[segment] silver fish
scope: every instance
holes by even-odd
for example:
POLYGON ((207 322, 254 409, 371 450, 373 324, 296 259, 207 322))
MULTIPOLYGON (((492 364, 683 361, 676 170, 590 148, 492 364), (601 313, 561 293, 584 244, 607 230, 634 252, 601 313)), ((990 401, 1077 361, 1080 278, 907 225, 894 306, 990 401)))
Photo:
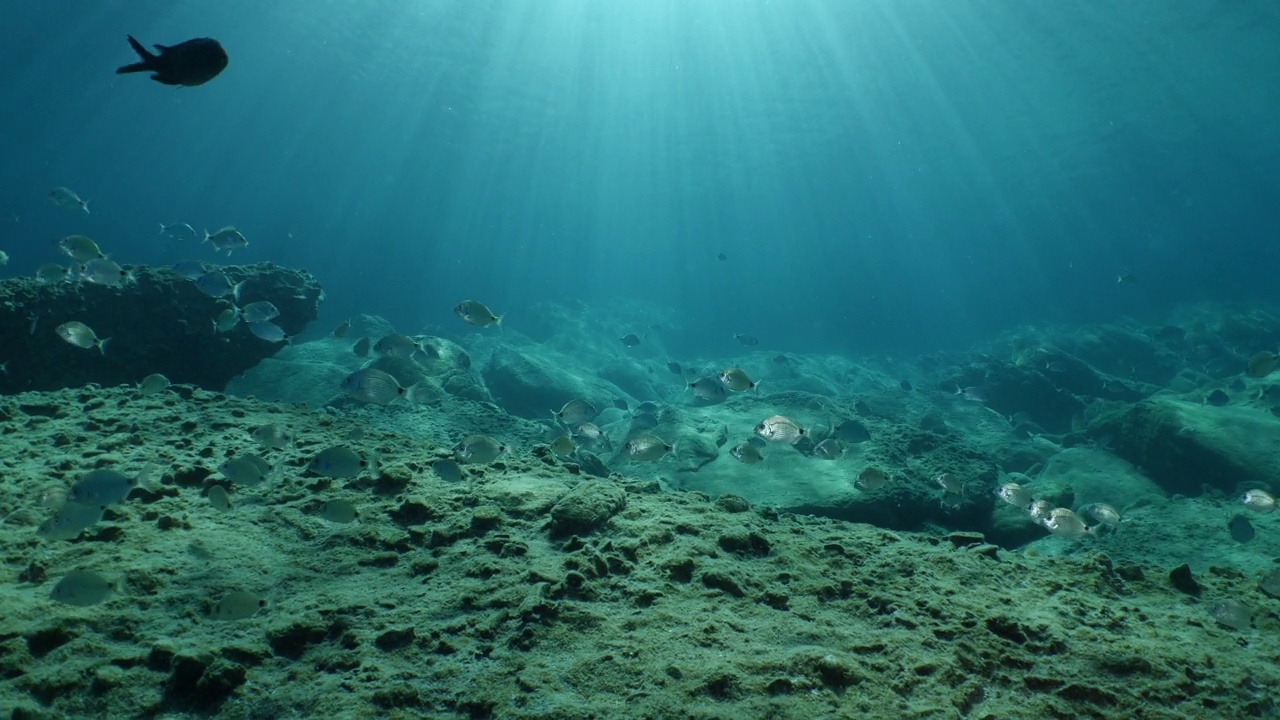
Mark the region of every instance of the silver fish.
POLYGON ((220 270, 213 270, 202 275, 195 280, 196 287, 211 297, 218 298, 230 295, 234 298, 235 302, 239 303, 240 293, 245 281, 235 284, 231 283, 228 277, 220 270))
POLYGON ((731 456, 745 464, 754 464, 762 461, 764 457, 755 446, 748 442, 744 442, 737 445, 730 450, 731 456))
POLYGON ((244 591, 232 591, 223 596, 209 611, 208 618, 212 620, 223 621, 233 621, 249 619, 266 606, 266 602, 252 593, 244 591))
POLYGON ((759 436, 769 442, 784 442, 793 444, 806 435, 806 431, 793 421, 783 416, 772 416, 760 422, 753 430, 759 436))
POLYGON ((757 383, 752 381, 746 373, 746 372, 739 368, 727 368, 720 375, 720 380, 723 385, 729 389, 738 392, 749 390, 756 389, 757 383))
POLYGON ((160 222, 160 234, 169 236, 176 239, 185 240, 193 240, 197 238, 197 232, 190 225, 183 223, 176 223, 168 225, 160 222))
POLYGON ((560 411, 551 411, 553 416, 559 421, 568 426, 576 426, 592 420, 599 415, 599 410, 587 400, 579 398, 567 402, 560 411))
POLYGON ((171 270, 183 278, 195 281, 207 272, 205 264, 201 262, 193 260, 186 260, 177 262, 170 266, 171 270))
POLYGON ((675 452, 675 446, 666 444, 662 439, 652 434, 642 433, 629 440, 624 447, 623 452, 632 460, 648 462, 659 460, 667 455, 675 452))
POLYGON ((484 304, 474 300, 465 300, 454 307, 454 313, 460 318, 469 324, 481 327, 496 325, 500 327, 504 316, 496 315, 484 304))
POLYGON ((131 477, 110 469, 97 469, 83 475, 72 485, 67 501, 84 505, 105 506, 124 500, 133 489, 139 485, 139 477, 131 477))
POLYGON ((232 306, 225 309, 221 312, 212 321, 216 333, 224 333, 232 330, 239 324, 241 317, 239 308, 232 306))
POLYGON ((203 242, 208 242, 218 251, 226 251, 229 256, 235 250, 247 247, 249 243, 245 237, 233 226, 227 226, 211 234, 205 229, 203 242))
POLYGON ((264 300, 250 303, 244 306, 240 309, 241 315, 246 323, 265 322, 273 320, 280 315, 280 311, 273 303, 264 300))
POLYGON ((862 491, 869 491, 877 489, 884 486, 889 480, 888 475, 877 468, 865 468, 859 474, 854 484, 856 488, 862 491))
POLYGON ((84 349, 96 346, 103 355, 110 338, 99 339, 91 328, 83 323, 76 321, 71 321, 58 326, 55 330, 56 334, 65 341, 77 347, 84 349))
POLYGON ((814 449, 814 456, 822 459, 831 460, 836 460, 841 456, 843 451, 839 441, 833 438, 827 438, 816 445, 814 449))
POLYGON ((252 487, 259 485, 268 480, 274 475, 274 469, 262 458, 256 455, 248 454, 229 458, 219 465, 217 470, 225 478, 232 483, 252 487))
POLYGON ((359 357, 367 357, 369 353, 371 345, 371 340, 367 337, 365 337, 356 342, 353 347, 353 353, 359 357))
POLYGON ((392 334, 382 338, 373 346, 373 350, 380 355, 393 358, 408 359, 419 353, 430 354, 422 344, 403 334, 392 334))
POLYGON ((80 607, 87 607, 99 604, 108 599, 116 587, 110 582, 93 572, 79 570, 75 570, 70 572, 57 582, 50 593, 50 597, 53 601, 80 607))
POLYGON ((49 197, 52 203, 60 207, 76 210, 76 209, 83 210, 87 215, 89 212, 88 201, 82 199, 73 191, 68 188, 59 186, 55 188, 49 193, 49 197))
POLYGON ((343 391, 358 402, 383 405, 390 403, 399 398, 409 396, 409 389, 402 387, 394 377, 387 372, 373 368, 364 368, 348 375, 341 387, 343 391))
POLYGON ((507 448, 489 436, 481 435, 472 435, 465 438, 452 449, 458 460, 468 464, 486 464, 495 461, 507 448))
POLYGON ((64 237, 57 242, 61 251, 79 263, 87 263, 88 261, 105 257, 96 243, 91 238, 81 235, 73 235, 64 237))
POLYGON ((37 529, 37 534, 48 539, 73 539, 85 530, 91 527, 101 520, 105 506, 69 502, 62 504, 52 517, 40 525, 37 529))
POLYGON ((145 377, 138 385, 139 395, 144 397, 156 394, 168 388, 171 384, 168 378, 162 374, 158 373, 154 373, 145 377))
POLYGON ((271 449, 282 449, 294 444, 294 433, 282 424, 269 424, 256 427, 249 435, 258 444, 271 449))
POLYGON ((358 511, 354 503, 348 500, 340 499, 334 499, 326 502, 323 507, 321 513, 322 517, 328 521, 337 524, 346 524, 355 521, 358 517, 358 511))
POLYGON ((80 266, 80 276, 89 282, 95 284, 113 287, 118 287, 133 280, 132 275, 115 262, 106 258, 96 258, 80 266))
POLYGON ((67 282, 71 275, 71 271, 69 269, 54 263, 49 263, 41 266, 36 270, 35 277, 38 282, 44 284, 58 284, 67 282))
POLYGON ((722 400, 728 397, 729 391, 725 386, 718 378, 704 377, 687 384, 687 389, 691 390, 696 397, 703 400, 712 401, 717 401, 722 400))
POLYGON ((269 321, 260 321, 258 322, 248 322, 247 325, 251 333, 261 339, 273 343, 284 342, 288 343, 290 339, 281 327, 269 321))
POLYGON ((318 453, 308 466, 309 471, 321 476, 338 479, 358 477, 363 471, 368 470, 376 471, 376 461, 371 458, 367 460, 354 450, 344 446, 333 446, 318 453))

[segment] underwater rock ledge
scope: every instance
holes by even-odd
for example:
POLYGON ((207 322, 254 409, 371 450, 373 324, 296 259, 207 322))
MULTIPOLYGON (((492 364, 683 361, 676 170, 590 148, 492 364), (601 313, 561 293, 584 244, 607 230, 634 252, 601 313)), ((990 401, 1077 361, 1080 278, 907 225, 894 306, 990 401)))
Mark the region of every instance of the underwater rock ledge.
MULTIPOLYGON (((42 283, 30 277, 0 280, 0 363, 6 363, 7 372, 0 373, 0 394, 81 386, 92 382, 104 386, 135 383, 152 372, 164 373, 174 383, 189 383, 213 390, 222 390, 231 379, 276 353, 284 346, 255 337, 242 322, 227 333, 216 333, 212 320, 231 303, 231 296, 218 299, 203 293, 196 284, 166 268, 127 266, 135 281, 118 287, 90 284, 42 283), (54 331, 60 324, 75 320, 87 324, 101 338, 110 338, 105 353, 76 347, 62 340, 54 331)), ((281 313, 274 321, 292 336, 316 319, 323 292, 317 280, 306 271, 261 263, 220 268, 234 284, 244 281, 239 298, 241 305, 261 300, 271 301, 281 313)))

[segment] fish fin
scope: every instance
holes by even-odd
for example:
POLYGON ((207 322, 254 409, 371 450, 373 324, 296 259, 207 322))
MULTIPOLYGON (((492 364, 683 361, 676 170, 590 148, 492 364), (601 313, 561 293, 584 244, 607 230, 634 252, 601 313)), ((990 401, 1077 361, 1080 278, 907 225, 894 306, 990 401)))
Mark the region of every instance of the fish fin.
POLYGON ((169 48, 161 44, 154 44, 153 42, 153 47, 158 51, 162 53, 169 48))
POLYGON ((104 338, 99 340, 98 340, 96 344, 101 354, 105 355, 106 351, 106 347, 109 342, 111 338, 104 338))

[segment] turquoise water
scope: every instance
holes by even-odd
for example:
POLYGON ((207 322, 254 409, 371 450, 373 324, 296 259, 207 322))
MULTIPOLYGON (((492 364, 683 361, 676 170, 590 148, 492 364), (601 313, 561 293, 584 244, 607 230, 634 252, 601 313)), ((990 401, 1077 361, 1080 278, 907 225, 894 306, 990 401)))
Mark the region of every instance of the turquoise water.
POLYGON ((1119 313, 1158 316, 1180 301, 1271 298, 1277 147, 1272 121, 1277 99, 1276 11, 1263 4, 1131 2, 1120 5, 1005 2, 581 2, 256 3, 138 3, 89 9, 30 2, 6 10, 8 26, 21 30, 3 48, 5 164, 0 171, 9 271, 24 273, 53 258, 45 242, 75 231, 91 235, 123 262, 167 264, 198 252, 155 235, 156 223, 187 222, 199 229, 235 224, 252 243, 239 259, 307 267, 325 284, 335 320, 357 311, 381 313, 397 324, 450 324, 449 309, 462 297, 479 297, 513 315, 539 302, 620 298, 665 306, 682 319, 682 350, 711 350, 733 332, 755 333, 779 349, 859 352, 964 347, 1018 321, 1093 321, 1119 313), (146 43, 215 36, 231 56, 227 71, 203 87, 177 89, 111 71, 134 58, 124 39, 130 32, 146 43), (92 217, 80 219, 46 202, 47 189, 61 184, 92 200, 92 217), (1120 274, 1134 274, 1136 287, 1116 286, 1120 274))

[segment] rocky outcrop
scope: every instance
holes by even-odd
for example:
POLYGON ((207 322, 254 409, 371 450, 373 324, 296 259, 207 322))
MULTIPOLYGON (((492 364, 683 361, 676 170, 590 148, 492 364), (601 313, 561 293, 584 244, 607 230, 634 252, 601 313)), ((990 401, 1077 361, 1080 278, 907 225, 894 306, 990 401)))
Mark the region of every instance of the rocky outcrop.
MULTIPOLYGON (((222 390, 229 380, 279 351, 285 345, 256 338, 243 323, 226 333, 216 333, 212 320, 230 304, 231 296, 218 300, 202 292, 194 283, 165 268, 126 266, 136 280, 118 288, 92 284, 40 283, 30 277, 0 281, 0 363, 6 363, 7 372, 0 373, 0 393, 73 387, 93 383, 105 386, 136 383, 150 373, 162 373, 175 383, 190 383, 207 389, 222 390), (70 320, 87 324, 101 338, 111 338, 104 353, 71 345, 59 337, 54 329, 70 320)), ((221 268, 233 284, 242 282, 240 304, 269 300, 281 311, 274 321, 289 335, 297 334, 316 318, 323 293, 317 280, 307 272, 264 263, 247 266, 228 266, 221 268)))

